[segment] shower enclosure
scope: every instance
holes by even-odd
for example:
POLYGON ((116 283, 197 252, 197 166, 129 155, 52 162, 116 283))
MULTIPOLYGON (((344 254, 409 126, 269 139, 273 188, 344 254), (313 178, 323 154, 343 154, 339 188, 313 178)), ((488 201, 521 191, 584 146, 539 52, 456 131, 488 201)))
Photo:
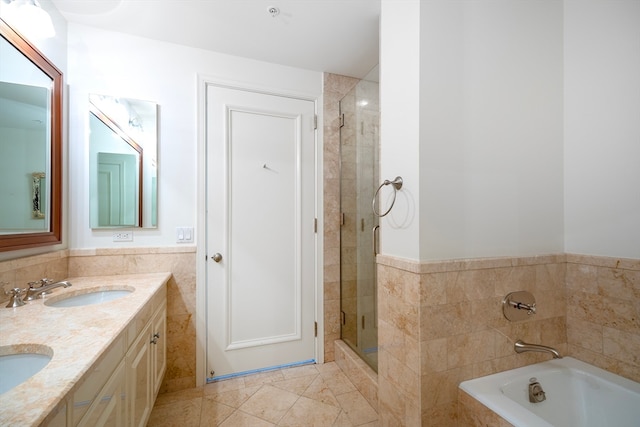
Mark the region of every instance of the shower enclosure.
POLYGON ((377 372, 377 344, 378 340, 376 286, 376 270, 373 232, 378 223, 378 218, 372 211, 372 199, 379 182, 379 83, 365 79, 360 81, 340 102, 341 127, 340 132, 341 182, 340 194, 341 204, 340 262, 341 280, 341 339, 346 343, 369 365, 377 372))

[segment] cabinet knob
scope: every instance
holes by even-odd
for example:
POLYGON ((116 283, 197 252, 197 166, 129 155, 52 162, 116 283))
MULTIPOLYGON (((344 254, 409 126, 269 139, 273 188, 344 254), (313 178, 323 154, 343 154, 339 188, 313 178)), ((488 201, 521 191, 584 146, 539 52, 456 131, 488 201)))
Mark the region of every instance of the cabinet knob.
POLYGON ((151 342, 153 344, 157 344, 160 337, 160 333, 158 332, 154 334, 152 339, 151 342))

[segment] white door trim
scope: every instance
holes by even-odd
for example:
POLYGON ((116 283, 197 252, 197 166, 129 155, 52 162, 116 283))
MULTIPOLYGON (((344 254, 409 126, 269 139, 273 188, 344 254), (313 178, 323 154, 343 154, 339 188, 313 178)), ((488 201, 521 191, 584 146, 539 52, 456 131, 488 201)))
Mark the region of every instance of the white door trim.
POLYGON ((198 75, 197 94, 198 105, 197 114, 198 137, 197 146, 197 187, 196 264, 196 386, 204 385, 207 377, 206 366, 207 337, 206 312, 206 262, 205 257, 207 253, 206 242, 206 169, 207 165, 206 152, 206 90, 208 85, 215 85, 229 88, 300 99, 314 102, 318 123, 315 138, 316 153, 315 180, 316 195, 315 210, 318 225, 315 243, 316 254, 315 267, 316 308, 315 316, 318 326, 315 360, 319 363, 324 363, 324 332, 323 251, 324 234, 323 199, 323 156, 322 107, 322 95, 318 96, 307 93, 289 91, 257 84, 239 82, 208 75, 198 75))

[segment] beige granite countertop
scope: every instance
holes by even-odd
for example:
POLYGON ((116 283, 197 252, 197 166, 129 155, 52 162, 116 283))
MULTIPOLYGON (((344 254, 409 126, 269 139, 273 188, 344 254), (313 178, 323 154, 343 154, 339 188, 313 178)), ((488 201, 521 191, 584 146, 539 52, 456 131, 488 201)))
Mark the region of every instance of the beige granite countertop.
POLYGON ((0 425, 36 426, 43 422, 50 412, 54 410, 100 357, 147 303, 169 280, 171 273, 154 273, 126 275, 86 277, 73 277, 66 279, 72 283, 72 287, 55 289, 46 298, 58 298, 64 294, 75 294, 90 288, 117 289, 135 288, 131 294, 109 302, 79 307, 59 308, 44 305, 45 299, 38 299, 18 308, 0 308, 0 348, 9 347, 23 350, 31 346, 35 348, 46 346, 53 350, 53 358, 42 370, 23 383, 0 395, 0 425))

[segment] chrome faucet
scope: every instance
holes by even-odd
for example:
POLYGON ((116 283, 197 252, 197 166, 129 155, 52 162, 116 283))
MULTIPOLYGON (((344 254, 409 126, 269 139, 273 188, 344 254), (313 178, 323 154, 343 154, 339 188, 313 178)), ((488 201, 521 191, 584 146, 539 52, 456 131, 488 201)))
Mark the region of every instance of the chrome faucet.
POLYGON ((60 287, 66 288, 73 285, 69 281, 60 281, 55 283, 44 284, 37 288, 33 287, 34 284, 39 282, 34 282, 30 283, 30 287, 27 291, 25 300, 32 301, 38 296, 51 290, 60 287))
POLYGON ((553 354, 553 358, 562 358, 559 352, 554 348, 542 345, 525 343, 521 340, 517 340, 514 345, 514 348, 517 353, 528 352, 528 351, 537 352, 545 352, 553 354))

